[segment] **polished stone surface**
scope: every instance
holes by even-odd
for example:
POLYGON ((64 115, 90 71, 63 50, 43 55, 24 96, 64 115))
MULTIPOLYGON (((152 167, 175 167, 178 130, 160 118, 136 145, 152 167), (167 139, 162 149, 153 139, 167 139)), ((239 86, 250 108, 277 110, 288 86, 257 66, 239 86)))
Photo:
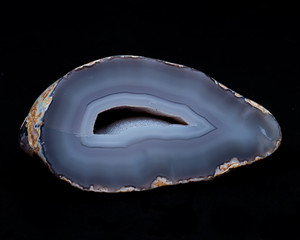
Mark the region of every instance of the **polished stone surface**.
POLYGON ((280 128, 274 117, 265 108, 233 91, 201 72, 187 67, 154 59, 134 56, 116 56, 98 60, 75 69, 64 76, 47 93, 47 105, 39 116, 33 119, 37 130, 28 129, 33 113, 32 109, 24 122, 20 137, 21 144, 27 152, 37 153, 49 167, 54 174, 75 186, 85 190, 114 192, 119 191, 145 190, 159 186, 210 179, 225 172, 231 168, 246 165, 269 155, 277 149, 281 140, 280 128), (40 147, 39 152, 32 150, 28 136, 37 136, 35 143, 40 147))

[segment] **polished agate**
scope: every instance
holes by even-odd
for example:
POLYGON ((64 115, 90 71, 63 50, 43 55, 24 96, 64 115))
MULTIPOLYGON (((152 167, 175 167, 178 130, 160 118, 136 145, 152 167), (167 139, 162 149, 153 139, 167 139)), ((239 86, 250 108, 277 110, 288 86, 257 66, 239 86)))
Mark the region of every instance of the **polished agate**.
POLYGON ((280 127, 270 112, 257 103, 242 96, 201 72, 185 66, 149 58, 134 56, 114 56, 94 61, 77 68, 68 73, 45 90, 33 105, 21 128, 19 139, 21 147, 28 153, 38 155, 55 175, 76 187, 85 190, 104 192, 116 192, 145 190, 161 186, 211 179, 226 172, 230 169, 252 163, 269 155, 277 149, 281 140, 280 127))

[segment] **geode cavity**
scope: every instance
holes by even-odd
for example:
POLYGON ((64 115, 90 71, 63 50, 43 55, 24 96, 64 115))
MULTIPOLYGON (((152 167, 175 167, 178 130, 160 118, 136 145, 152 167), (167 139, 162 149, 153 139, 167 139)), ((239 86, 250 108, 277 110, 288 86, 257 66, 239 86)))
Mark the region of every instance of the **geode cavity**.
POLYGON ((277 149, 281 140, 281 133, 279 125, 269 111, 253 101, 245 98, 201 72, 184 66, 148 58, 133 56, 116 56, 98 60, 74 69, 45 90, 33 105, 21 128, 19 139, 21 147, 30 154, 37 154, 55 175, 84 190, 112 192, 144 190, 160 186, 210 179, 233 168, 251 163, 269 155, 277 149))

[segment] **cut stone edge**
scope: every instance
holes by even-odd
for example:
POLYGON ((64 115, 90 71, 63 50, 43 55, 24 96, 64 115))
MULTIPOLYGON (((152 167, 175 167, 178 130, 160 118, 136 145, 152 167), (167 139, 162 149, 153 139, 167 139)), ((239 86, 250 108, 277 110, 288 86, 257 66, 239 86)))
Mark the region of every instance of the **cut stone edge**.
MULTIPOLYGON (((26 139, 27 146, 20 146, 30 155, 35 154, 39 156, 45 164, 49 167, 49 166, 43 153, 42 146, 41 147, 42 142, 40 140, 41 132, 41 128, 43 124, 43 117, 52 101, 52 95, 54 90, 58 84, 59 80, 57 80, 46 89, 37 99, 34 103, 29 112, 27 116, 23 122, 20 129, 26 129, 25 136, 20 136, 28 138, 26 139)), ((20 144, 24 144, 21 139, 20 144)))
MULTIPOLYGON (((256 156, 253 161, 245 160, 240 162, 237 158, 233 158, 229 161, 218 166, 212 176, 201 177, 197 177, 186 179, 182 179, 175 182, 163 176, 158 176, 154 179, 149 187, 139 188, 132 186, 124 186, 117 189, 111 189, 98 185, 91 185, 88 187, 84 187, 76 183, 64 176, 58 175, 50 169, 54 175, 67 182, 75 187, 85 191, 114 193, 123 192, 143 191, 146 190, 154 189, 159 187, 173 185, 210 180, 227 172, 234 168, 250 164, 266 157, 273 153, 280 145, 282 138, 280 134, 280 138, 276 143, 274 150, 269 151, 263 156, 256 156)), ((50 85, 39 97, 32 106, 28 115, 21 126, 21 128, 25 126, 28 133, 28 142, 30 146, 29 152, 27 151, 30 155, 37 154, 49 168, 49 166, 43 153, 40 140, 40 130, 43 123, 42 120, 44 115, 52 101, 52 94, 59 81, 59 80, 50 85)), ((222 89, 226 91, 230 91, 235 97, 245 99, 243 100, 265 114, 268 114, 274 117, 267 109, 250 99, 246 98, 227 87, 223 84, 208 76, 212 81, 222 89)), ((63 77, 66 78, 73 72, 89 67, 91 67, 96 64, 104 61, 116 58, 126 58, 145 59, 147 57, 131 55, 119 55, 102 58, 82 65, 72 70, 63 77)), ((174 67, 183 68, 189 68, 192 70, 200 71, 186 66, 157 59, 152 59, 154 60, 174 67)))

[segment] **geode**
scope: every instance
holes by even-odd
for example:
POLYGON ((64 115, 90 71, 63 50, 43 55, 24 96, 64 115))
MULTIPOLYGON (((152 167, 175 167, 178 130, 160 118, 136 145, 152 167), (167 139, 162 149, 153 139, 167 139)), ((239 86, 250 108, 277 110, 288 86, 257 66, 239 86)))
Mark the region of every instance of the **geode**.
POLYGON ((229 169, 252 163, 271 154, 279 147, 281 140, 280 127, 270 112, 260 105, 242 96, 201 72, 185 66, 159 60, 137 56, 114 56, 94 61, 73 70, 47 88, 35 102, 21 127, 19 138, 20 145, 28 154, 37 154, 55 175, 80 189, 101 192, 116 192, 145 190, 161 186, 211 179, 228 171, 229 169))

